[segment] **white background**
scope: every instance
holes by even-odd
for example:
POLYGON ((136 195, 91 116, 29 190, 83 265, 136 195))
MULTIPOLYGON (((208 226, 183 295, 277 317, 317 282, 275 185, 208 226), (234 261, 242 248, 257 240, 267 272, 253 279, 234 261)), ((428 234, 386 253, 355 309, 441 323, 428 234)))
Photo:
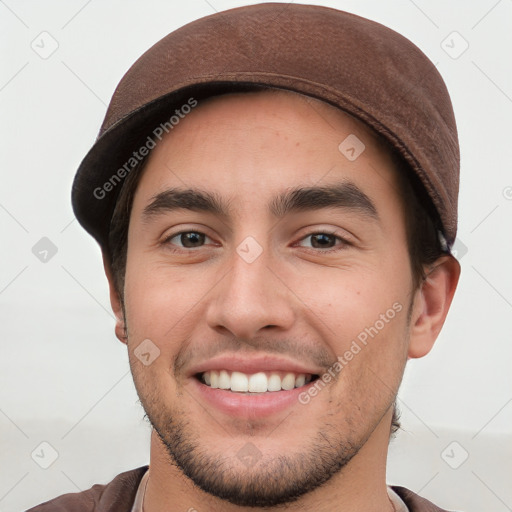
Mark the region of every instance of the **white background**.
MULTIPOLYGON (((29 1, 1 0, 0 5, 1 68, 0 73, 1 164, 0 213, 2 244, 0 267, 0 512, 19 511, 61 494, 86 489, 95 483, 107 483, 119 472, 149 463, 149 428, 133 387, 124 346, 115 337, 99 248, 74 219, 70 202, 70 189, 75 170, 95 138, 116 84, 138 56, 170 31, 204 15, 253 2, 218 0, 190 0, 186 2, 106 0, 29 1), (49 469, 42 469, 30 455, 46 441, 59 453, 49 469), (31 251, 42 237, 48 237, 59 251, 44 264, 31 251), (58 43, 56 51, 44 60, 32 49, 44 37, 46 49, 58 43), (45 30, 52 36, 39 36, 45 30)), ((462 277, 448 320, 433 351, 424 359, 410 362, 400 394, 403 430, 391 445, 388 482, 406 486, 446 508, 476 512, 512 511, 512 374, 511 370, 512 256, 512 131, 509 124, 512 113, 512 0, 451 1, 404 0, 364 1, 304 1, 339 8, 376 20, 408 37, 430 57, 445 79, 453 101, 461 147, 461 172, 459 242, 462 277), (458 32, 470 47, 456 59, 445 51, 446 41, 458 51, 465 42, 452 31, 458 32), (468 452, 468 458, 455 470, 447 464, 458 465, 468 452)))

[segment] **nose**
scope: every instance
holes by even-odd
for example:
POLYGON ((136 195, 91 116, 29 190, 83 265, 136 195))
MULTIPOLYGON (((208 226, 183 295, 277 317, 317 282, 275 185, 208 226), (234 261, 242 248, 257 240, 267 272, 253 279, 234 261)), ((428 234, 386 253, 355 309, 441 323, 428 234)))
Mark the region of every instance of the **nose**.
POLYGON ((256 336, 260 335, 262 330, 272 328, 281 331, 289 330, 295 321, 297 300, 283 278, 276 269, 277 265, 273 265, 268 251, 264 250, 256 260, 248 262, 235 251, 229 261, 230 269, 224 277, 212 291, 206 314, 207 323, 212 328, 224 334, 228 331, 238 339, 242 339, 248 342, 256 336))

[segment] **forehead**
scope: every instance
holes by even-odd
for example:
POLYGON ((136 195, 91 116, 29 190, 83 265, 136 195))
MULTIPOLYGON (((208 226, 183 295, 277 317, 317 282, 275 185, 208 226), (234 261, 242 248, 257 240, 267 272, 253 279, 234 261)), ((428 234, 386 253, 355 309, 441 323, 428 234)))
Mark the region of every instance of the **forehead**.
POLYGON ((272 128, 280 129, 282 134, 294 136, 299 140, 302 138, 315 139, 329 135, 336 141, 344 134, 356 134, 364 144, 366 153, 376 157, 391 153, 390 145, 369 126, 352 115, 321 100, 288 90, 267 88, 257 92, 238 92, 219 95, 207 98, 199 102, 198 106, 187 115, 164 138, 152 153, 159 153, 166 144, 181 143, 193 140, 194 135, 200 135, 206 139, 220 131, 238 131, 244 126, 253 130, 270 132, 272 128))
POLYGON ((369 191, 373 188, 391 186, 397 191, 394 165, 389 147, 372 129, 356 118, 322 101, 293 92, 278 90, 265 90, 260 92, 233 93, 213 97, 201 102, 172 129, 152 151, 138 186, 135 201, 147 201, 157 193, 170 187, 188 188, 199 185, 204 189, 223 191, 231 197, 241 194, 254 200, 296 185, 310 186, 314 184, 327 185, 347 180, 367 186, 369 191))

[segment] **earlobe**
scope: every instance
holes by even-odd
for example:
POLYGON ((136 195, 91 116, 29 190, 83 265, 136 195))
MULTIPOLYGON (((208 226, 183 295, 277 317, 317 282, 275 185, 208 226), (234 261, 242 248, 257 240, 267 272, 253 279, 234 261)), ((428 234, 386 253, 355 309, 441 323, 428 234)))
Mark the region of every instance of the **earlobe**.
POLYGON ((411 321, 411 334, 408 354, 409 358, 417 358, 425 356, 432 348, 440 332, 445 320, 455 292, 460 274, 460 264, 453 256, 448 255, 440 258, 432 265, 425 279, 416 293, 411 321))
POLYGON ((115 332, 117 338, 123 343, 127 343, 126 327, 124 318, 124 314, 120 297, 118 292, 116 289, 112 274, 110 261, 107 255, 103 252, 102 252, 104 269, 109 285, 110 303, 116 319, 115 332))

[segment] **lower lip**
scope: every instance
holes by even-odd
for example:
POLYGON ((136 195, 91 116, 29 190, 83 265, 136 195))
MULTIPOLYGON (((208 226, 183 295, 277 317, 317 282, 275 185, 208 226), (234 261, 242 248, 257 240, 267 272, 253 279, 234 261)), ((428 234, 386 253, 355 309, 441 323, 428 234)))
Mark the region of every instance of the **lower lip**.
POLYGON ((281 412, 294 405, 300 405, 299 399, 299 395, 307 390, 314 382, 304 386, 290 390, 286 390, 256 394, 247 394, 234 392, 210 387, 202 383, 196 378, 192 378, 193 383, 196 390, 204 400, 222 412, 228 415, 241 417, 245 418, 250 417, 258 418, 272 415, 281 412))

